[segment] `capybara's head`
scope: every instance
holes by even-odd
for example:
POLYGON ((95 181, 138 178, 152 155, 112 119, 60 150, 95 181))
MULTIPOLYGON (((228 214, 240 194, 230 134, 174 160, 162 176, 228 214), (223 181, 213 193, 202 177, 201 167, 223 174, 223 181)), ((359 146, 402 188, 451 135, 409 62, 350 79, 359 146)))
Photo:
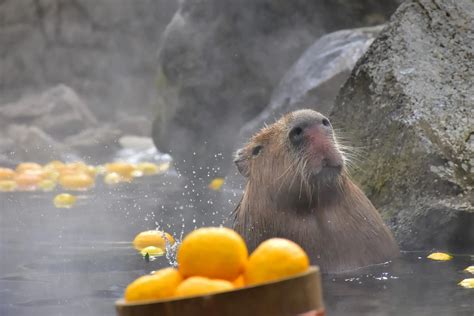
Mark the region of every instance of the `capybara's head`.
POLYGON ((297 200, 304 202, 308 200, 312 200, 315 193, 324 191, 324 187, 331 187, 338 184, 339 178, 345 170, 345 158, 340 150, 329 119, 315 111, 307 109, 293 112, 286 115, 273 124, 265 127, 255 135, 249 141, 243 148, 237 151, 235 162, 241 174, 247 178, 248 182, 247 190, 263 193, 262 190, 268 190, 272 193, 270 197, 280 203, 285 201, 293 203, 297 200))

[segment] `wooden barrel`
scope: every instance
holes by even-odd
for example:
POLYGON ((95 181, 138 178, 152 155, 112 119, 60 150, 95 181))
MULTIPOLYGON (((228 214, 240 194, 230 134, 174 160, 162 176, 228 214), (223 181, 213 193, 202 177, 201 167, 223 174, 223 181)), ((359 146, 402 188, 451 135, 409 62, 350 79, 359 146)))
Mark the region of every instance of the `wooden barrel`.
POLYGON ((288 278, 227 292, 210 295, 168 300, 159 300, 128 303, 121 299, 116 302, 116 308, 118 316, 165 316, 192 315, 221 316, 226 315, 231 316, 254 315, 306 315, 317 316, 324 315, 324 308, 322 298, 321 284, 319 268, 312 266, 307 272, 288 278))

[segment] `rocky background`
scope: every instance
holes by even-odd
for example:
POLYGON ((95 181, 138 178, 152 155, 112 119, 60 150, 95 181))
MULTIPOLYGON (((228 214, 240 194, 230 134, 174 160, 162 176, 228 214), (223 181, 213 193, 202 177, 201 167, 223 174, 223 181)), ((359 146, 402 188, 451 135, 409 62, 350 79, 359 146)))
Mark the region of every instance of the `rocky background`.
POLYGON ((135 1, 123 0, 2 0, 0 4, 0 49, 2 57, 0 67, 0 104, 14 101, 26 94, 38 92, 58 84, 66 84, 82 96, 87 98, 91 108, 97 115, 104 117, 115 113, 114 109, 126 109, 128 113, 148 113, 154 103, 155 68, 159 43, 163 31, 177 7, 176 0, 139 0, 135 1))
POLYGON ((360 160, 353 176, 363 185, 365 191, 391 224, 402 247, 406 249, 423 249, 427 247, 436 247, 457 250, 474 249, 474 39, 474 2, 470 0, 432 1, 421 0, 404 2, 392 17, 390 22, 359 61, 339 94, 331 115, 335 124, 350 134, 351 144, 360 149, 360 160))
POLYGON ((73 160, 78 158, 101 163, 119 149, 118 140, 122 135, 150 136, 152 118, 155 112, 156 96, 156 67, 159 44, 163 31, 179 5, 176 0, 101 0, 2 0, 0 6, 0 163, 12 165, 19 161, 31 160, 42 162, 57 158, 73 160))
MULTIPOLYGON (((335 30, 379 24, 387 20, 398 4, 397 0, 374 1, 370 0, 350 1, 307 0, 291 1, 258 0, 236 1, 204 0, 196 1, 181 1, 181 6, 166 29, 160 53, 158 87, 159 100, 157 117, 154 124, 153 135, 157 147, 172 153, 178 167, 183 173, 192 174, 197 171, 201 176, 226 174, 240 127, 253 118, 268 104, 273 90, 288 69, 311 44, 324 34, 335 30)), ((327 72, 337 72, 344 60, 327 68, 327 72)), ((340 86, 328 84, 327 91, 340 86)), ((334 52, 327 50, 328 56, 334 52)), ((316 68, 313 73, 322 69, 316 68)))
POLYGON ((345 142, 355 147, 353 176, 380 210, 404 249, 440 248, 453 251, 474 251, 474 93, 473 89, 474 75, 474 3, 470 0, 416 0, 356 1, 301 0, 297 1, 252 0, 229 2, 215 0, 121 1, 2 0, 0 4, 0 47, 2 54, 0 69, 0 162, 7 165, 26 160, 36 161, 85 159, 99 162, 119 150, 119 139, 125 135, 151 136, 158 149, 172 154, 177 168, 188 177, 203 178, 228 175, 228 183, 240 184, 231 167, 232 153, 249 135, 285 112, 304 107, 313 108, 330 116, 345 142))

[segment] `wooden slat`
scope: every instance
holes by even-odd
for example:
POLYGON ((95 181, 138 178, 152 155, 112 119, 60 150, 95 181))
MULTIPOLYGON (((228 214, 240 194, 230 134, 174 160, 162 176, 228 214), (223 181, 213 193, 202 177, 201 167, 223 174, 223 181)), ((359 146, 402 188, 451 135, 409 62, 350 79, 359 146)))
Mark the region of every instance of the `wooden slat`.
POLYGON ((313 311, 310 315, 322 315, 324 308, 322 299, 320 275, 318 267, 312 267, 306 272, 294 277, 278 281, 218 294, 180 299, 127 303, 122 300, 116 301, 116 308, 118 316, 167 316, 190 315, 196 316, 201 315, 211 316, 224 315, 234 316, 249 315, 295 315, 313 311))

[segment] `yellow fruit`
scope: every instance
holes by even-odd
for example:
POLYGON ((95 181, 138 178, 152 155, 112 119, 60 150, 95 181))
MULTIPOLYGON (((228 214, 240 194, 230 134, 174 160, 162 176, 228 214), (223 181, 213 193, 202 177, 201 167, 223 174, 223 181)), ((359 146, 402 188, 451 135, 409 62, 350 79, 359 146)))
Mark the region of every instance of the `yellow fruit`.
POLYGON ((474 289, 474 278, 467 278, 469 279, 465 279, 458 283, 458 285, 462 286, 462 287, 470 289, 474 289))
POLYGON ((14 191, 17 187, 17 185, 15 181, 11 180, 0 180, 0 192, 10 192, 14 191))
POLYGON ((166 239, 170 244, 174 244, 175 240, 171 235, 165 232, 156 230, 148 230, 150 231, 145 231, 138 234, 135 238, 133 242, 135 249, 140 250, 147 247, 152 246, 160 248, 165 250, 166 246, 166 239))
POLYGON ((169 162, 165 162, 158 165, 158 171, 161 173, 168 171, 171 165, 171 163, 169 162))
POLYGON ((235 288, 231 282, 225 280, 211 279, 204 277, 195 276, 187 279, 182 282, 176 289, 175 296, 179 297, 188 296, 197 296, 207 294, 229 291, 235 288))
POLYGON ((186 236, 183 241, 178 250, 177 259, 179 266, 179 270, 184 277, 195 276, 203 276, 216 279, 235 280, 243 271, 248 258, 248 251, 245 242, 239 234, 228 228, 223 228, 210 227, 197 229, 186 236))
POLYGON ((161 248, 153 246, 150 246, 143 248, 140 252, 142 256, 146 256, 148 253, 148 256, 153 257, 164 255, 165 251, 164 252, 164 248, 161 248))
POLYGON ((132 171, 131 175, 133 178, 142 177, 144 175, 142 171, 137 169, 134 169, 136 170, 132 171))
POLYGON ((48 179, 55 182, 57 181, 60 175, 59 171, 51 169, 43 169, 44 171, 44 179, 48 179))
POLYGON ((48 170, 54 170, 56 171, 61 168, 64 167, 64 163, 60 161, 56 160, 50 162, 43 167, 43 169, 48 170))
POLYGON ((5 168, 0 168, 0 180, 11 180, 13 179, 15 175, 15 171, 11 170, 13 169, 5 168))
POLYGON ((219 190, 220 190, 224 183, 224 179, 222 178, 216 178, 212 180, 208 187, 212 190, 218 191, 219 190))
POLYGON ((63 193, 56 196, 53 201, 54 205, 58 208, 71 208, 76 202, 77 198, 73 195, 67 193, 63 193))
POLYGON ((44 179, 38 183, 38 187, 44 191, 50 191, 54 190, 56 186, 56 182, 52 180, 48 179, 44 179))
POLYGON ((243 275, 241 275, 238 277, 232 282, 235 288, 240 288, 245 286, 245 281, 243 275))
POLYGON ((16 170, 17 173, 21 173, 27 170, 41 170, 42 168, 42 166, 36 163, 30 162, 24 162, 26 163, 21 163, 17 165, 16 170))
POLYGON ((144 175, 153 175, 159 173, 159 168, 156 164, 148 162, 142 162, 137 165, 137 169, 141 171, 143 174, 144 175))
POLYGON ((95 168, 95 173, 101 175, 102 175, 106 174, 106 170, 105 166, 101 165, 97 166, 95 168))
POLYGON ((474 274, 474 264, 473 266, 469 266, 465 269, 464 270, 464 271, 469 273, 474 274))
POLYGON ((104 182, 109 185, 112 185, 120 183, 120 182, 129 181, 128 179, 126 180, 118 174, 114 172, 110 173, 107 173, 105 177, 104 178, 104 182))
POLYGON ((304 272, 309 268, 309 258, 303 249, 297 244, 289 240, 280 238, 272 238, 261 243, 250 256, 244 275, 246 285, 262 283, 287 277, 304 272))
POLYGON ((132 174, 135 169, 135 167, 133 164, 124 162, 116 162, 112 163, 109 163, 105 165, 105 167, 108 173, 110 173, 114 172, 125 178, 132 178, 132 174))
POLYGON ((71 163, 61 166, 58 165, 57 169, 60 173, 62 175, 67 175, 71 174, 84 173, 88 175, 93 178, 95 177, 96 173, 95 168, 87 165, 83 162, 73 162, 75 163, 71 163))
POLYGON ((79 173, 65 174, 61 175, 59 179, 59 183, 63 188, 71 190, 84 190, 90 188, 94 185, 94 179, 89 175, 83 172, 77 172, 79 173))
POLYGON ((17 183, 18 188, 25 190, 34 190, 43 179, 42 175, 40 173, 25 171, 24 172, 16 174, 15 179, 16 185, 17 183))
POLYGON ((428 259, 440 261, 447 261, 452 259, 454 257, 446 253, 437 252, 433 253, 426 257, 428 258, 428 259))
POLYGON ((147 275, 140 277, 127 286, 125 293, 125 300, 130 302, 133 301, 148 300, 168 298, 173 296, 178 286, 182 281, 182 277, 176 269, 172 268, 166 268, 158 271, 151 275, 147 275))

